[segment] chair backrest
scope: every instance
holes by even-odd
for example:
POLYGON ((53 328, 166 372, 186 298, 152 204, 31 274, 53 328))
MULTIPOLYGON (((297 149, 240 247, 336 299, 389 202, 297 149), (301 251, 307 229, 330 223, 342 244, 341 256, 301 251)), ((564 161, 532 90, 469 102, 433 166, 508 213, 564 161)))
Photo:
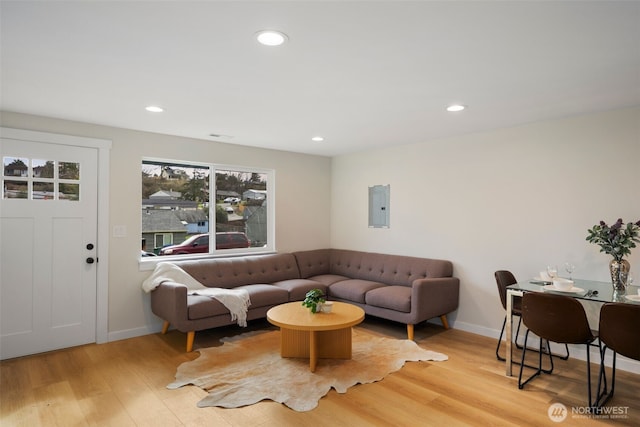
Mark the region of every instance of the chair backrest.
POLYGON ((619 303, 607 303, 601 307, 599 322, 599 334, 601 341, 613 350, 622 355, 636 360, 640 360, 640 305, 625 304, 619 303))
POLYGON ((495 277, 502 305, 506 311, 506 298, 507 286, 517 283, 517 281, 513 274, 509 271, 505 270, 500 270, 495 272, 495 277))
POLYGON ((592 342, 595 338, 590 329, 584 307, 575 299, 571 297, 540 292, 528 292, 523 295, 522 304, 522 320, 529 329, 540 337, 559 343, 583 344, 592 342))

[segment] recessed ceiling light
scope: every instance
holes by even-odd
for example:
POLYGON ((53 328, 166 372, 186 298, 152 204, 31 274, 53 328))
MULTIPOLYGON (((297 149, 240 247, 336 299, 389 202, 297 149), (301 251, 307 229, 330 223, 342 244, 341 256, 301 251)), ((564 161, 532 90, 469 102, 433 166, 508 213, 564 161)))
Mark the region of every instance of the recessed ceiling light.
POLYGON ((324 141, 324 138, 320 136, 316 136, 311 138, 312 140, 312 141, 316 142, 320 142, 324 141))
POLYGON ((447 111, 452 112, 458 112, 463 110, 467 107, 466 106, 459 104, 454 104, 447 107, 447 111))
POLYGON ((256 33, 256 37, 259 43, 268 46, 277 46, 281 45, 287 41, 288 39, 287 35, 281 32, 273 30, 263 30, 256 33))
POLYGON ((150 112, 154 112, 156 113, 163 112, 164 110, 164 109, 158 106, 149 105, 151 106, 147 106, 145 109, 150 112))

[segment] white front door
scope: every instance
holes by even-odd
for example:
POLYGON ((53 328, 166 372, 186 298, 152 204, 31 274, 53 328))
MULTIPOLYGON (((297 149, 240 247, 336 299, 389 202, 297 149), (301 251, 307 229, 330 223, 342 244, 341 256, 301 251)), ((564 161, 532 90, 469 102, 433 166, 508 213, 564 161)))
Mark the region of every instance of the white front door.
POLYGON ((0 359, 4 359, 78 345, 96 341, 97 225, 98 150, 94 148, 11 139, 3 137, 0 141, 0 152, 3 165, 0 214, 0 359))

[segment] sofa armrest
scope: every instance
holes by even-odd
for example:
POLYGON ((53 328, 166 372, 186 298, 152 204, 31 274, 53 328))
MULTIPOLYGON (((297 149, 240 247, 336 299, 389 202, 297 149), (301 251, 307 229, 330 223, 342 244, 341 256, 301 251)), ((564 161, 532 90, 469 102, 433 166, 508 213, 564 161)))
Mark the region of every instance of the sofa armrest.
POLYGON ((177 329, 186 332, 183 328, 188 319, 187 314, 187 288, 185 285, 170 281, 166 281, 161 284, 151 292, 151 309, 154 314, 173 325, 177 329))
POLYGON ((416 323, 449 313, 457 309, 459 301, 459 279, 455 277, 446 277, 442 278, 428 278, 415 280, 412 284, 411 312, 415 319, 416 323))

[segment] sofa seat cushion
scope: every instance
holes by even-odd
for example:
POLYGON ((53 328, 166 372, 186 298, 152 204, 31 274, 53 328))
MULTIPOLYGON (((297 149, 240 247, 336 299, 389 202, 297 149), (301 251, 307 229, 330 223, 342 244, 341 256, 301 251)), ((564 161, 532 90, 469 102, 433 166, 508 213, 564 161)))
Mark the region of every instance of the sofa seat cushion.
POLYGON ((374 289, 366 293, 365 298, 366 305, 374 306, 407 313, 411 312, 411 298, 412 288, 405 286, 387 286, 374 289))
POLYGON ((229 310, 220 302, 213 298, 205 296, 188 295, 187 298, 188 311, 187 315, 189 320, 194 320, 206 318, 218 315, 228 314, 229 310))
MULTIPOLYGON (((234 289, 246 289, 249 293, 251 303, 249 310, 253 308, 267 306, 273 306, 284 303, 288 301, 288 291, 284 289, 268 284, 257 284, 238 287, 234 289)), ((228 314, 229 310, 219 301, 214 298, 205 296, 187 295, 188 312, 187 315, 190 320, 202 319, 218 315, 228 314)))
POLYGON ((337 282, 329 286, 329 296, 335 298, 365 304, 365 297, 366 293, 374 289, 387 286, 379 282, 357 279, 350 279, 337 282))
POLYGON ((339 275, 329 274, 324 274, 322 275, 318 275, 310 277, 309 276, 309 280, 311 280, 322 283, 327 286, 330 286, 335 283, 341 281, 351 279, 348 277, 339 275))
POLYGON ((301 301, 305 299, 306 293, 313 289, 321 289, 326 295, 327 291, 327 286, 320 282, 307 279, 291 279, 282 281, 275 282, 271 285, 287 290, 289 295, 288 300, 291 301, 301 301))
POLYGON ((270 284, 254 284, 250 285, 239 286, 234 289, 244 289, 248 291, 250 298, 251 304, 249 307, 250 310, 255 307, 274 306, 288 302, 288 291, 270 284))

